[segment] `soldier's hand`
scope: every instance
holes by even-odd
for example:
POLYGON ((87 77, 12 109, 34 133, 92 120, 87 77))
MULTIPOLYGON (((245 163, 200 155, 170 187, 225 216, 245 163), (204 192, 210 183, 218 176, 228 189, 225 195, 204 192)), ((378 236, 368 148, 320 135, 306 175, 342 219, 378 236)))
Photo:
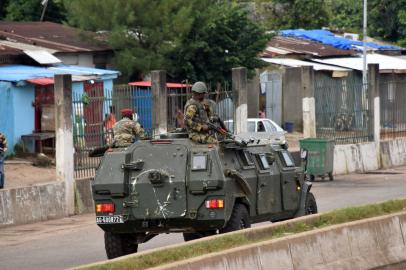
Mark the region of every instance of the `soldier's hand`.
POLYGON ((201 128, 202 131, 207 131, 209 129, 208 125, 204 124, 203 124, 201 128))

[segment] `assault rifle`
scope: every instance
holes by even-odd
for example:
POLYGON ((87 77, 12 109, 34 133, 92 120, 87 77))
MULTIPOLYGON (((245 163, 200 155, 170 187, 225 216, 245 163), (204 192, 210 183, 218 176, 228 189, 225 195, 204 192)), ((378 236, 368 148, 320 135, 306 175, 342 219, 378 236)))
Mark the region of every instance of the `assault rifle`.
POLYGON ((217 126, 217 125, 212 123, 208 121, 209 122, 202 123, 205 124, 208 126, 209 130, 212 130, 223 136, 227 139, 229 139, 236 144, 243 147, 247 146, 249 142, 242 140, 241 142, 236 140, 236 137, 231 133, 229 131, 222 127, 217 126))

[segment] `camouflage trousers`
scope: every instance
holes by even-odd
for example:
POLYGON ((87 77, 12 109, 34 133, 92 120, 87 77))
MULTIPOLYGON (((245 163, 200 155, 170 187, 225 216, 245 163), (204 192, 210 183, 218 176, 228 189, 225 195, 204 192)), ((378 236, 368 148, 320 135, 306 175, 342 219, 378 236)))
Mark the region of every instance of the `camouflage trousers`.
POLYGON ((213 136, 209 134, 204 133, 200 133, 192 132, 193 133, 189 133, 189 139, 197 143, 205 144, 209 144, 216 143, 218 142, 216 138, 213 136))

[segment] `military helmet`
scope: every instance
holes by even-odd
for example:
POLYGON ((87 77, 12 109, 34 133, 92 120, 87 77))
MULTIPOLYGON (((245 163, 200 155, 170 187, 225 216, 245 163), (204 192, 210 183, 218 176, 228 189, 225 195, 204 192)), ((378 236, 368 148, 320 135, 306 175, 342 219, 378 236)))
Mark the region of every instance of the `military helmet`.
POLYGON ((200 81, 195 83, 194 83, 192 87, 192 91, 198 93, 207 93, 207 88, 205 83, 200 81))

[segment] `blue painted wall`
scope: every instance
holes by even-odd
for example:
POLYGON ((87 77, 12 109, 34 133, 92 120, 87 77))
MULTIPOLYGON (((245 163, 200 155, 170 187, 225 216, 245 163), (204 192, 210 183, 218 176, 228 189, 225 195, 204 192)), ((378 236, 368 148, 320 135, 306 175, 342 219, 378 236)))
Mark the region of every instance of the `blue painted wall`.
POLYGON ((35 86, 31 84, 26 85, 17 87, 15 85, 11 90, 13 97, 14 124, 13 145, 20 142, 21 138, 21 135, 29 134, 34 131, 35 119, 35 115, 34 108, 32 104, 35 98, 35 86))
POLYGON ((82 95, 84 91, 84 86, 83 82, 73 82, 72 85, 72 94, 75 94, 82 95))
POLYGON ((8 141, 8 150, 6 155, 12 153, 13 149, 14 127, 13 102, 13 98, 11 89, 13 85, 9 82, 0 82, 0 132, 4 133, 8 141))

